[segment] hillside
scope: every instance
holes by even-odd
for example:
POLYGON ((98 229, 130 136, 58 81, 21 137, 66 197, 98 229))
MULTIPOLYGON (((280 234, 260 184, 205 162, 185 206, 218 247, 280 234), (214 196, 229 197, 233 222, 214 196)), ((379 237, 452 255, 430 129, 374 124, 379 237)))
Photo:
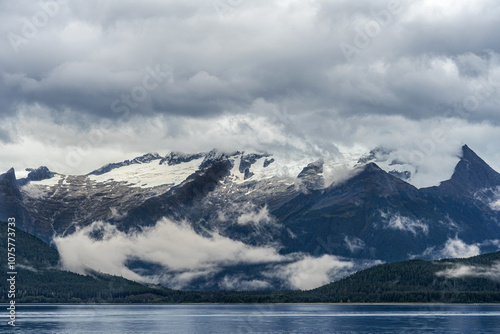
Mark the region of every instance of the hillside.
MULTIPOLYGON (((137 283, 118 277, 95 272, 92 276, 85 276, 58 269, 59 255, 57 251, 39 239, 16 228, 16 278, 16 302, 50 303, 111 302, 151 302, 164 297, 165 291, 149 288, 137 283)), ((0 221, 0 257, 5 260, 2 266, 4 273, 8 272, 7 267, 7 224, 0 221)), ((4 278, 0 284, 0 302, 4 303, 8 302, 7 295, 7 282, 4 278)))
POLYGON ((463 302, 500 302, 500 252, 495 252, 464 259, 447 259, 436 261, 413 260, 380 265, 361 271, 341 280, 304 293, 310 300, 325 302, 463 302))
POLYGON ((243 303, 500 303, 500 252, 495 252, 465 259, 447 259, 436 261, 413 260, 379 265, 368 269, 363 270, 343 279, 309 291, 261 292, 183 292, 182 297, 183 301, 243 303))
MULTIPOLYGON (((313 290, 305 291, 246 291, 242 292, 228 291, 179 291, 152 288, 118 277, 95 272, 92 276, 85 276, 58 269, 59 253, 39 239, 16 229, 16 250, 17 274, 16 287, 17 291, 16 302, 31 303, 203 303, 270 303, 359 302, 363 303, 384 302, 483 303, 500 303, 500 252, 490 253, 465 259, 448 259, 437 261, 413 260, 379 265, 356 273, 348 277, 313 290)), ((7 259, 6 248, 6 223, 1 222, 0 227, 0 256, 7 259)), ((0 283, 0 303, 8 302, 6 280, 0 283)), ((3 271, 7 272, 6 264, 3 271)))

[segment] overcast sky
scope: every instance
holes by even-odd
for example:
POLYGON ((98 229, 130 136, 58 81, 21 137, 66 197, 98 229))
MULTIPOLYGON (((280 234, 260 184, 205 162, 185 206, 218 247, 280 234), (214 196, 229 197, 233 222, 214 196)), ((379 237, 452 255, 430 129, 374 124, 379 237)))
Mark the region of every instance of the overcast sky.
POLYGON ((431 162, 443 155, 456 155, 461 144, 466 143, 496 169, 500 170, 500 69, 500 2, 496 0, 471 1, 315 0, 205 0, 201 1, 159 0, 16 1, 0 0, 0 171, 43 165, 62 173, 86 173, 108 162, 119 161, 149 152, 167 153, 171 151, 199 152, 212 149, 268 151, 337 158, 347 153, 359 153, 379 145, 400 150, 418 163, 431 162))

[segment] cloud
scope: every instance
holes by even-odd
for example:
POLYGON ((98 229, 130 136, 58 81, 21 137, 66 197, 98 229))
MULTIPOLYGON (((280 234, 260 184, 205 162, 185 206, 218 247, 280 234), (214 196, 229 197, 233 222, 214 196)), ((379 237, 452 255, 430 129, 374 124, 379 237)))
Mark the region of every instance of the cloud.
POLYGON ((219 287, 224 290, 237 290, 242 291, 263 290, 269 289, 273 286, 270 283, 264 280, 254 279, 249 279, 242 275, 226 275, 223 279, 219 284, 219 287))
POLYGON ((500 211, 500 187, 495 187, 497 188, 484 188, 478 191, 474 194, 474 198, 479 201, 480 201, 489 206, 492 210, 496 211, 500 211))
MULTIPOLYGON (((270 213, 266 205, 262 206, 258 206, 250 200, 228 203, 216 213, 215 219, 211 223, 212 228, 224 235, 227 230, 237 231, 238 235, 238 239, 251 244, 275 244, 274 247, 279 247, 276 243, 276 236, 283 227, 270 213)), ((235 191, 230 189, 229 191, 235 191)))
POLYGON ((497 249, 500 249, 500 239, 491 239, 493 240, 489 240, 483 241, 480 245, 481 247, 486 246, 490 246, 497 247, 497 249))
POLYGON ((37 273, 38 273, 38 270, 35 268, 29 265, 25 264, 17 264, 16 267, 31 271, 37 273))
POLYGON ((489 204, 491 209, 496 211, 500 211, 500 199, 499 199, 495 201, 494 201, 489 204))
POLYGON ((389 229, 402 231, 411 233, 416 237, 418 233, 422 233, 428 236, 429 230, 429 226, 421 221, 423 220, 409 218, 401 215, 397 213, 395 214, 380 212, 381 216, 385 221, 384 228, 389 229))
POLYGON ((364 241, 356 237, 353 237, 345 236, 344 240, 348 249, 349 249, 351 253, 354 253, 361 250, 365 248, 365 244, 364 241))
POLYGON ((201 286, 209 284, 217 284, 220 288, 230 290, 247 290, 270 289, 277 285, 294 289, 305 289, 314 288, 347 275, 355 269, 368 266, 346 259, 341 259, 332 255, 324 255, 318 258, 300 253, 281 255, 276 247, 268 246, 253 246, 222 236, 215 232, 208 232, 204 235, 197 234, 187 222, 177 223, 165 218, 158 221, 155 226, 138 231, 126 233, 118 230, 115 226, 102 222, 97 222, 82 228, 78 228, 72 235, 55 237, 54 241, 61 255, 61 265, 64 269, 82 274, 86 274, 93 270, 121 276, 140 282, 162 284, 175 289, 183 289, 196 280, 202 280, 201 286), (252 266, 256 269, 250 273, 233 273, 236 266, 242 268, 246 266, 252 266), (229 272, 224 272, 224 268, 233 268, 229 272), (156 270, 152 271, 147 267, 152 265, 156 270), (141 265, 133 265, 138 261, 143 261, 141 265))
POLYGON ((449 239, 446 243, 441 253, 443 257, 460 258, 465 258, 475 256, 480 254, 480 250, 478 245, 473 244, 469 245, 457 238, 453 239, 449 239))
POLYGON ((499 140, 500 70, 500 42, 489 32, 498 30, 499 24, 495 16, 498 4, 494 1, 435 4, 425 0, 413 1, 305 2, 253 1, 234 8, 236 20, 223 20, 210 1, 202 4, 177 0, 136 2, 111 0, 102 5, 99 1, 68 2, 33 36, 23 37, 23 27, 43 8, 27 0, 2 5, 0 30, 4 36, 12 32, 27 40, 16 53, 7 37, 0 41, 0 118, 2 122, 16 125, 0 132, 2 169, 36 167, 43 150, 48 160, 66 166, 67 155, 106 121, 112 124, 102 141, 92 145, 81 163, 58 171, 76 174, 98 168, 108 158, 123 160, 135 154, 164 150, 198 152, 217 147, 225 150, 254 148, 285 152, 296 150, 334 156, 361 148, 366 151, 376 146, 401 146, 400 154, 414 164, 413 183, 419 186, 435 185, 453 172, 453 152, 463 141, 478 149, 500 169, 500 154, 492 143, 499 140), (355 43, 360 30, 369 43, 350 61, 342 54, 341 43, 355 43), (154 81, 145 79, 158 64, 169 71, 169 76, 154 89, 143 91, 154 81), (112 105, 117 99, 129 112, 116 112, 112 105), (389 13, 391 18, 387 24, 381 21, 382 13, 389 13), (435 140, 436 131, 445 133, 435 140))
POLYGON ((493 198, 488 204, 492 210, 499 211, 500 211, 500 187, 497 187, 494 191, 493 198))
POLYGON ((439 223, 445 226, 451 231, 458 232, 462 231, 462 228, 453 220, 447 215, 446 216, 444 220, 440 220, 439 223))
MULTIPOLYGON (((248 211, 240 215, 237 219, 237 224, 244 226, 248 225, 257 226, 261 224, 267 224, 271 223, 272 219, 268 210, 267 205, 257 210, 253 211, 248 210, 248 211)), ((249 205, 249 202, 244 205, 249 205)))
POLYGON ((500 281, 500 262, 497 262, 489 266, 459 265, 456 265, 452 268, 447 269, 440 271, 435 274, 438 276, 443 276, 447 278, 484 278, 495 281, 500 281))
MULTIPOLYGON (((449 122, 444 120, 422 121, 411 121, 398 117, 374 116, 342 118, 335 115, 315 116, 321 123, 321 127, 314 127, 311 119, 294 116, 292 123, 301 123, 301 127, 294 132, 281 123, 273 123, 276 114, 259 115, 255 108, 255 114, 233 115, 228 114, 208 120, 177 117, 157 116, 148 119, 135 117, 133 122, 101 123, 94 124, 89 120, 77 115, 82 121, 82 127, 66 123, 73 117, 71 112, 59 114, 56 119, 48 108, 24 108, 17 118, 12 117, 5 120, 4 126, 9 127, 12 141, 2 145, 2 158, 0 165, 5 171, 12 167, 18 170, 45 165, 54 171, 66 174, 85 174, 108 163, 121 161, 150 152, 157 152, 164 155, 171 151, 181 151, 189 153, 205 152, 217 147, 224 151, 242 150, 273 153, 289 160, 304 160, 311 162, 321 158, 325 159, 324 174, 326 185, 352 175, 352 167, 358 159, 376 145, 394 150, 386 164, 398 159, 406 164, 401 168, 412 171, 411 183, 418 187, 437 185, 442 181, 450 178, 457 162, 462 143, 455 138, 461 138, 489 163, 496 161, 493 146, 488 152, 481 149, 480 134, 485 134, 493 140, 500 135, 496 128, 486 124, 471 126, 461 121, 449 122), (434 132, 440 132, 440 136, 430 136, 434 132), (331 128, 343 130, 332 133, 331 128)), ((277 106, 271 104, 270 109, 279 113, 277 106)))
MULTIPOLYGON (((192 282, 198 279, 202 279, 202 282, 206 282, 214 279, 214 276, 221 271, 221 268, 214 268, 196 269, 185 271, 171 271, 165 270, 162 272, 152 274, 150 273, 145 273, 141 275, 143 282, 152 282, 156 284, 161 284, 170 288, 173 289, 181 290, 187 287, 192 282)), ((203 289, 206 283, 201 283, 196 287, 200 289, 203 289)), ((136 268, 135 271, 139 271, 136 268)))
POLYGON ((329 283, 335 279, 346 275, 354 266, 354 262, 342 260, 335 256, 331 255, 324 255, 318 258, 306 256, 293 263, 275 266, 272 270, 268 271, 265 275, 274 278, 279 278, 286 281, 290 288, 305 290, 315 288, 325 284, 329 283))
POLYGON ((11 139, 10 135, 8 131, 3 129, 0 129, 0 143, 7 143, 11 141, 11 139))
POLYGON ((481 244, 468 244, 463 241, 457 237, 453 238, 449 238, 441 249, 436 249, 436 247, 430 247, 425 250, 422 256, 429 257, 433 259, 452 258, 466 258, 478 255, 480 254, 480 250, 481 244))
POLYGON ((268 247, 254 247, 221 236, 215 233, 207 237, 199 235, 186 223, 177 224, 167 219, 162 219, 153 227, 144 229, 144 231, 127 234, 106 223, 98 222, 86 227, 78 229, 75 233, 65 237, 56 237, 54 241, 61 255, 61 263, 64 268, 71 271, 84 274, 90 269, 120 276, 137 281, 151 281, 152 277, 144 277, 125 266, 128 260, 139 260, 159 265, 176 278, 175 285, 180 286, 179 282, 186 282, 201 275, 205 275, 209 272, 218 271, 220 267, 238 264, 254 264, 284 261, 283 256, 279 255, 275 249, 268 247), (95 241, 91 236, 96 233, 101 234, 101 238, 95 241))
POLYGON ((120 213, 116 207, 109 207, 110 211, 109 216, 108 214, 108 219, 113 219, 120 220, 127 216, 127 214, 126 212, 122 213, 120 213))

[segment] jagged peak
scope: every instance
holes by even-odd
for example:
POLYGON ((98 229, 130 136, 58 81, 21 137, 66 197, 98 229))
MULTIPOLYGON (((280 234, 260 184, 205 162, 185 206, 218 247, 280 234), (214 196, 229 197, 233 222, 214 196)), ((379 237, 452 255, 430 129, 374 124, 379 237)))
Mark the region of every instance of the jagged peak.
MULTIPOLYGON (((267 154, 263 154, 253 153, 245 154, 245 152, 241 153, 239 169, 240 173, 245 173, 245 174, 249 173, 249 170, 253 164, 254 164, 260 159, 268 156, 267 154)), ((246 176, 245 179, 247 178, 246 176)))
POLYGON ((371 162, 364 166, 364 171, 367 172, 382 172, 386 173, 375 163, 371 162))
POLYGON ((310 163, 305 167, 303 169, 299 174, 299 175, 296 177, 301 178, 305 177, 309 175, 316 175, 320 173, 323 173, 324 160, 323 159, 319 159, 315 161, 310 163))
POLYGON ((26 179, 29 181, 40 181, 52 178, 52 177, 56 174, 52 172, 45 166, 40 166, 39 168, 35 169, 28 169, 26 170, 30 172, 29 173, 26 179))
POLYGON ((126 160, 121 162, 107 164, 87 174, 88 175, 101 175, 110 172, 110 171, 121 167, 137 164, 149 163, 158 159, 160 165, 167 163, 169 166, 192 161, 204 157, 204 159, 200 167, 206 166, 211 162, 237 155, 242 153, 238 151, 233 153, 229 153, 216 149, 214 149, 207 153, 198 153, 192 154, 172 151, 163 157, 157 153, 147 153, 141 156, 136 157, 130 160, 126 160))
POLYGON ((459 173, 462 171, 460 167, 464 166, 468 167, 465 169, 469 172, 471 167, 480 169, 482 172, 486 172, 490 174, 500 175, 492 168, 481 158, 471 149, 466 145, 462 145, 462 155, 461 159, 457 165, 455 169, 453 176, 459 176, 459 173))
POLYGON ((468 145, 464 144, 462 147, 462 154, 461 159, 478 159, 482 160, 468 145))
POLYGON ((240 154, 240 152, 236 152, 228 154, 218 149, 212 149, 211 151, 206 154, 204 159, 199 168, 203 168, 209 165, 213 162, 221 160, 235 155, 240 154))
POLYGON ((116 163, 110 163, 103 166, 87 174, 88 175, 101 175, 106 173, 114 169, 129 165, 136 164, 148 163, 152 161, 162 159, 162 157, 157 153, 147 153, 143 155, 134 158, 134 159, 116 163))
POLYGON ((160 164, 161 165, 166 163, 170 166, 188 162, 201 158, 207 155, 205 154, 207 153, 186 154, 186 153, 172 151, 163 158, 161 159, 160 164))
POLYGON ((0 181, 2 181, 2 184, 16 185, 16 179, 15 172, 14 168, 10 168, 6 173, 0 175, 0 181))
POLYGON ((368 152, 370 153, 365 154, 358 159, 358 164, 362 164, 370 162, 382 161, 387 159, 392 150, 382 147, 377 147, 373 149, 368 152))
POLYGON ((394 183, 394 182, 398 183, 402 182, 408 184, 407 182, 388 172, 379 167, 377 164, 372 162, 365 165, 359 168, 359 173, 355 174, 354 178, 358 177, 362 179, 367 177, 375 180, 379 183, 387 182, 394 183))
POLYGON ((12 166, 6 173, 6 175, 10 176, 9 177, 13 175, 15 179, 15 170, 12 166))
POLYGON ((475 191, 483 188, 500 186, 500 174, 492 168, 471 149, 466 145, 462 145, 462 155, 454 170, 454 172, 450 180, 441 183, 442 186, 448 186, 449 184, 453 184, 457 187, 462 188, 467 188, 471 191, 475 191))
POLYGON ((162 158, 159 154, 155 152, 156 153, 147 153, 141 156, 137 157, 132 160, 132 162, 142 163, 146 163, 151 161, 160 159, 162 158))

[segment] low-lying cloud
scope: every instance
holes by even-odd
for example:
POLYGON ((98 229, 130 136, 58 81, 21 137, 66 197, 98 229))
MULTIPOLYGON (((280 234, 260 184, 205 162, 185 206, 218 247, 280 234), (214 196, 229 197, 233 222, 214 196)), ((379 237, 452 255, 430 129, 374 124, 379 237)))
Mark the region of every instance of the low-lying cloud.
POLYGON ((496 262, 490 266, 459 265, 453 267, 436 273, 437 276, 443 276, 447 278, 484 278, 495 281, 500 282, 500 262, 496 262))
POLYGON ((114 226, 104 222, 96 222, 89 226, 81 228, 69 236, 56 237, 54 241, 61 255, 61 264, 64 269, 83 274, 98 271, 127 278, 135 281, 162 284, 175 289, 186 288, 193 280, 202 279, 207 284, 211 281, 222 289, 233 290, 245 290, 268 289, 272 287, 272 282, 280 281, 279 286, 296 289, 309 289, 328 283, 353 271, 356 265, 353 261, 330 255, 324 255, 318 258, 300 253, 281 255, 275 246, 253 246, 222 236, 216 232, 207 232, 204 236, 197 234, 187 222, 177 223, 163 217, 152 227, 145 228, 140 232, 136 231, 127 233, 120 231, 114 226), (224 273, 225 267, 258 266, 257 270, 251 274, 245 273, 224 273), (147 269, 128 266, 133 261, 141 261, 146 264, 151 264, 161 269, 152 272, 147 269))
POLYGON ((489 205, 491 209, 496 211, 500 211, 500 187, 497 187, 494 191, 494 196, 492 200, 490 201, 489 205))
POLYGON ((260 239, 259 244, 264 243, 266 245, 273 242, 275 234, 279 232, 283 227, 272 215, 269 211, 267 205, 261 206, 249 201, 235 203, 228 203, 226 207, 218 211, 214 221, 211 221, 211 228, 223 234, 228 229, 234 228, 247 231, 239 235, 239 240, 243 240, 244 242, 253 243, 256 239, 260 239), (258 236, 258 238, 253 238, 258 236))
POLYGON ((260 209, 256 208, 252 210, 254 208, 249 208, 244 211, 237 219, 237 224, 245 226, 250 225, 255 227, 264 224, 268 224, 272 222, 272 218, 268 210, 267 206, 260 208, 260 209))
POLYGON ((275 278, 279 278, 289 283, 291 288, 305 290, 315 288, 328 283, 345 275, 354 267, 354 262, 342 260, 335 256, 325 254, 318 258, 307 256, 295 262, 287 264, 275 266, 273 269, 266 273, 267 276, 275 278))
POLYGON ((425 250, 422 256, 427 257, 434 259, 453 258, 466 258, 478 255, 480 254, 480 244, 468 244, 462 240, 457 237, 453 238, 449 238, 443 246, 442 248, 430 247, 425 250))
POLYGON ((215 270, 224 265, 266 263, 284 261, 283 256, 279 255, 275 249, 268 247, 252 247, 241 242, 232 240, 214 233, 208 237, 204 237, 198 234, 186 223, 178 224, 164 218, 153 227, 147 228, 142 232, 138 232, 127 234, 104 222, 97 222, 87 227, 81 228, 71 235, 64 237, 56 237, 54 241, 61 254, 61 262, 64 268, 74 272, 85 274, 89 269, 96 270, 138 281, 148 281, 152 278, 142 276, 127 267, 125 262, 135 259, 157 264, 163 266, 166 270, 175 272, 189 279, 195 277, 200 271, 215 270), (103 237, 99 240, 95 240, 90 236, 97 231, 101 232, 103 237))
POLYGON ((384 228, 388 229, 404 231, 405 232, 409 232, 416 236, 419 234, 423 234, 427 235, 429 232, 429 226, 421 220, 417 219, 413 219, 409 217, 403 216, 398 213, 392 214, 393 213, 380 212, 381 216, 385 221, 384 228))
POLYGON ((355 237, 344 236, 344 240, 346 247, 351 251, 349 252, 354 253, 361 250, 365 248, 366 245, 362 239, 355 237))
POLYGON ((485 240, 479 243, 471 243, 470 245, 456 236, 454 238, 450 238, 444 243, 442 247, 435 247, 437 246, 428 247, 422 254, 409 256, 412 258, 428 258, 433 259, 456 258, 466 258, 476 256, 486 252, 492 252, 500 250, 500 240, 496 239, 485 240))
POLYGON ((270 283, 265 280, 259 279, 249 279, 243 275, 237 275, 226 275, 223 279, 219 284, 219 287, 224 290, 245 290, 249 291, 256 290, 264 290, 269 289, 272 287, 270 283))

